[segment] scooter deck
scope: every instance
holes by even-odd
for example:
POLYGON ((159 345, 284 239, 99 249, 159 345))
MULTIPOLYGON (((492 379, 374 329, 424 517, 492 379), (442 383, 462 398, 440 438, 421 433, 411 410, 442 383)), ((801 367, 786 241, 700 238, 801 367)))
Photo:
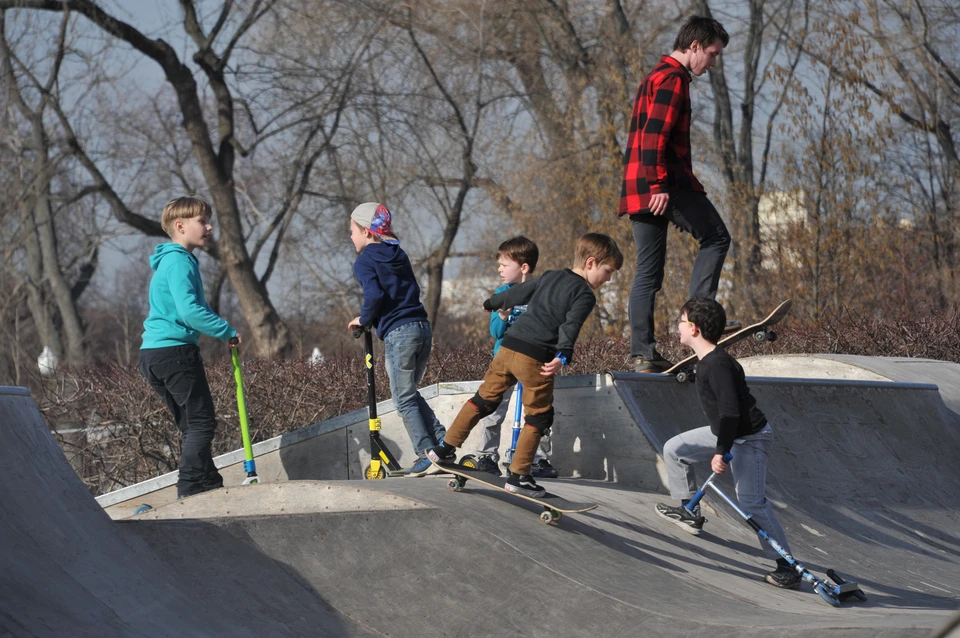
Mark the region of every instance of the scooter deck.
POLYGON ((507 479, 503 477, 498 477, 488 472, 469 469, 453 463, 443 463, 433 463, 445 472, 459 476, 464 483, 468 480, 474 480, 487 486, 499 489, 508 494, 543 506, 547 509, 562 513, 580 513, 592 510, 599 506, 594 503, 579 503, 569 501, 555 494, 547 492, 541 497, 536 498, 505 490, 507 479))

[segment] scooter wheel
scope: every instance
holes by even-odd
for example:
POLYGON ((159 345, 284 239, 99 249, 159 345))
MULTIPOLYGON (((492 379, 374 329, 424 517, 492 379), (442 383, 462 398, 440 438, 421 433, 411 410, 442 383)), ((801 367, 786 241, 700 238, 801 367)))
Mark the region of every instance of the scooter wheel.
POLYGON ((834 607, 840 607, 840 601, 828 591, 824 585, 819 584, 814 587, 816 592, 823 600, 829 604, 834 607))
POLYGON ((854 592, 853 593, 854 597, 863 602, 867 601, 867 596, 859 589, 854 592))
POLYGON ((367 465, 364 471, 364 475, 366 479, 371 480, 385 479, 387 475, 385 468, 381 465, 375 472, 371 465, 367 465))
POLYGON ((137 507, 134 511, 133 515, 138 515, 153 510, 152 505, 144 504, 137 507))
POLYGON ((477 469, 477 459, 475 455, 470 454, 465 456, 458 460, 458 465, 466 468, 473 469, 477 469))

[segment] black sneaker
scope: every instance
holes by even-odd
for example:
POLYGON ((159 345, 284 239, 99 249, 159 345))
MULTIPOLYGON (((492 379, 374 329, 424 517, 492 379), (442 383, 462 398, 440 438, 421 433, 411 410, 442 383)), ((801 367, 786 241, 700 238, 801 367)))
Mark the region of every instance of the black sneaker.
POLYGON ((802 577, 793 568, 788 565, 778 564, 777 569, 767 574, 763 580, 768 583, 777 587, 787 589, 798 589, 802 581, 802 577))
POLYGON ((683 506, 675 507, 661 503, 657 503, 655 509, 656 513, 662 518, 678 526, 685 531, 691 534, 699 535, 706 520, 699 512, 699 507, 693 514, 683 506))
POLYGON ((495 457, 488 454, 480 456, 476 461, 475 466, 476 470, 487 472, 500 477, 502 474, 495 457))
POLYGON ((505 489, 510 492, 520 494, 534 498, 540 498, 545 494, 546 490, 542 487, 537 485, 531 475, 525 475, 511 474, 506 482, 505 489))
POLYGON ((550 463, 547 459, 542 459, 534 464, 531 469, 531 475, 535 477, 544 478, 558 478, 558 471, 550 463))
POLYGON ((634 360, 634 371, 637 373, 661 373, 672 367, 673 363, 659 355, 654 358, 650 359, 639 357, 634 360))
POLYGON ((425 452, 425 456, 431 461, 438 463, 454 461, 456 456, 456 448, 442 441, 440 444, 432 448, 428 448, 425 452))

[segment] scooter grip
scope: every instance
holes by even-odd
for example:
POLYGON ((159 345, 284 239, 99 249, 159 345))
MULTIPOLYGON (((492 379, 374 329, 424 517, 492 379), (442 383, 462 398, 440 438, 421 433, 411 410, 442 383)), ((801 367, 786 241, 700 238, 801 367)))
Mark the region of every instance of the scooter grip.
POLYGON ((353 330, 353 338, 358 339, 364 334, 365 328, 361 326, 362 327, 358 327, 353 330))
POLYGON ((723 455, 722 459, 724 463, 728 463, 733 459, 733 455, 728 452, 723 455))
POLYGON ((233 337, 232 337, 228 340, 228 344, 232 346, 235 346, 239 344, 239 339, 235 336, 233 337))

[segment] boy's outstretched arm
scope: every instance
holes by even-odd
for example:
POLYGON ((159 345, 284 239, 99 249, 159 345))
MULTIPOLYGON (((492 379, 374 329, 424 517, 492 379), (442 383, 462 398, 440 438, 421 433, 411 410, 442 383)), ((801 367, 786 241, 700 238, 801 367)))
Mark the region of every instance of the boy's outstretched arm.
POLYGON ((483 302, 483 308, 487 311, 491 311, 506 308, 510 308, 514 306, 527 304, 542 280, 542 278, 538 278, 516 285, 498 294, 492 296, 483 302))
POLYGON ((167 279, 177 312, 186 326, 201 333, 218 339, 225 342, 237 334, 227 321, 218 316, 205 302, 202 288, 198 289, 193 278, 193 268, 184 261, 176 261, 170 260, 171 263, 162 263, 161 268, 169 269, 167 273, 167 279))

